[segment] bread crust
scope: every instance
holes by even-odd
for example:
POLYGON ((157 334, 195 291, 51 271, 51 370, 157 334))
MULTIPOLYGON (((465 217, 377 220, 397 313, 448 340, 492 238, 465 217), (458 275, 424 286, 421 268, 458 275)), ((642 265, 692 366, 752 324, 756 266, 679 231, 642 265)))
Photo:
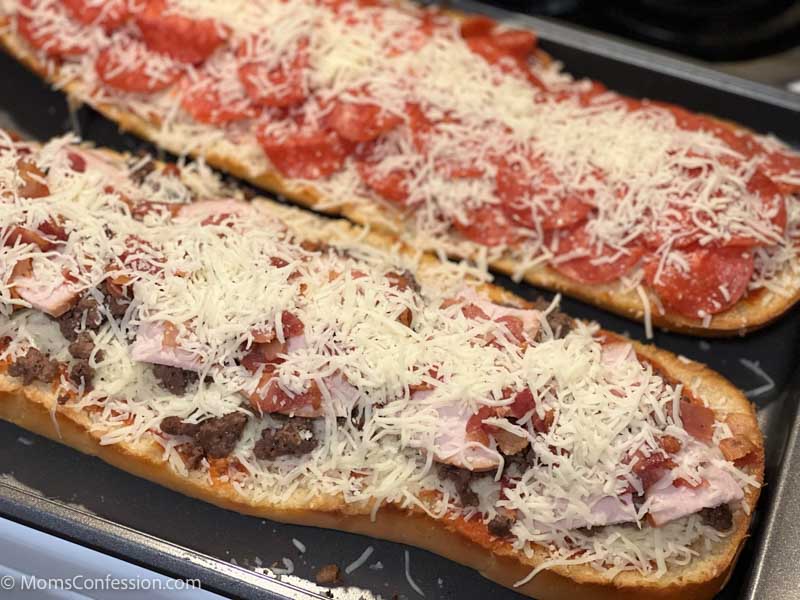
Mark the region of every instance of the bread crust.
MULTIPOLYGON (((546 264, 525 271, 521 279, 536 286, 563 293, 627 318, 642 322, 649 311, 653 326, 686 334, 709 337, 744 335, 774 322, 800 301, 800 282, 794 282, 793 292, 785 297, 762 288, 749 293, 732 307, 716 315, 706 324, 701 320, 689 318, 669 310, 662 313, 658 308, 660 304, 652 292, 646 291, 649 305, 647 312, 637 291, 628 289, 620 282, 598 285, 587 285, 570 279, 546 264)), ((191 151, 193 157, 201 157, 210 165, 262 189, 286 198, 299 205, 323 213, 344 217, 358 224, 378 229, 393 235, 404 233, 404 238, 409 244, 417 245, 404 229, 402 213, 387 203, 367 207, 351 202, 333 202, 312 188, 298 188, 274 170, 253 174, 248 166, 237 156, 213 150, 191 151)), ((159 125, 112 105, 92 102, 91 106, 120 127, 177 155, 183 153, 183 149, 159 136, 159 125)), ((8 52, 42 78, 52 83, 54 78, 11 28, 7 27, 0 35, 0 42, 8 52)), ((503 257, 490 263, 491 269, 507 275, 518 273, 519 267, 511 257, 503 257)), ((68 96, 80 101, 85 101, 78 82, 68 82, 61 87, 68 96)), ((545 64, 552 59, 545 53, 539 50, 536 57, 545 64)), ((452 16, 463 17, 459 12, 448 11, 452 16)), ((453 253, 450 258, 465 258, 453 253)))
MULTIPOLYGON (((100 444, 103 433, 92 429, 89 416, 67 405, 59 405, 53 389, 40 384, 23 386, 19 380, 5 375, 0 364, 0 418, 94 456, 128 472, 174 490, 230 510, 272 520, 346 531, 422 547, 472 568, 501 585, 511 587, 548 557, 543 549, 537 549, 531 559, 517 552, 508 542, 490 536, 484 524, 459 518, 435 520, 420 509, 403 510, 391 504, 379 509, 375 522, 370 519, 371 507, 366 504, 348 504, 338 497, 319 497, 308 503, 301 494, 280 503, 248 500, 227 483, 210 483, 204 476, 179 474, 165 462, 162 448, 153 440, 144 438, 137 443, 100 444)), ((658 580, 627 571, 610 580, 590 565, 556 566, 543 571, 516 591, 543 600, 568 600, 576 596, 602 599, 711 598, 725 585, 746 537, 751 517, 736 510, 733 532, 710 552, 697 557, 690 566, 672 570, 658 580)), ((758 428, 754 408, 739 390, 718 374, 698 363, 682 360, 667 351, 633 342, 638 356, 653 363, 671 379, 691 388, 719 414, 739 413, 747 418, 749 432, 757 442, 760 460, 749 473, 761 484, 763 480, 763 439, 758 428)), ((381 232, 368 232, 344 221, 327 221, 296 209, 258 198, 253 202, 262 210, 293 224, 293 219, 318 220, 320 226, 313 230, 320 241, 358 240, 382 249, 398 248, 398 240, 381 232)), ((497 286, 485 284, 479 288, 494 300, 526 307, 526 301, 497 286)), ((436 276, 427 270, 439 263, 431 256, 422 256, 418 272, 421 282, 436 276)), ((744 499, 751 515, 761 488, 747 488, 744 499)), ((106 151, 112 158, 120 155, 106 151)))

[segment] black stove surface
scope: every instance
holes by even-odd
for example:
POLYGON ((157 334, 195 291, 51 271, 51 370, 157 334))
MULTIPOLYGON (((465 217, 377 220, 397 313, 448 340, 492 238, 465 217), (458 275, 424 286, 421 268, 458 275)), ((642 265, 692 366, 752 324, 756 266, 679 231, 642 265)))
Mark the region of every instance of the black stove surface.
POLYGON ((800 0, 617 0, 610 2, 591 0, 494 0, 494 4, 513 10, 540 16, 554 17, 575 24, 674 51, 707 61, 734 61, 749 60, 778 53, 800 46, 800 0))

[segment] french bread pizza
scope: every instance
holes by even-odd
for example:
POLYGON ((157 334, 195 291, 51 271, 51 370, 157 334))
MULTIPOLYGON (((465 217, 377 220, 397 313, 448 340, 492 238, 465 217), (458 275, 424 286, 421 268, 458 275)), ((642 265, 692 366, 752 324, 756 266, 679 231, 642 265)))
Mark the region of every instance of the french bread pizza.
POLYGON ((202 156, 208 163, 295 202, 398 235, 412 246, 463 259, 580 299, 653 326, 707 336, 743 333, 772 322, 799 300, 800 156, 777 139, 669 104, 625 97, 591 80, 575 80, 538 47, 534 33, 505 27, 487 18, 383 0, 108 0, 2 0, 3 44, 9 52, 79 102, 87 103, 122 126, 177 154, 202 156))
POLYGON ((349 531, 423 547, 474 568, 492 580, 535 598, 710 598, 724 586, 746 537, 763 479, 764 451, 753 405, 724 378, 700 364, 624 338, 559 312, 556 302, 527 302, 481 280, 479 270, 415 252, 392 237, 258 198, 247 201, 201 162, 177 166, 86 147, 70 135, 39 145, 1 133, 0 152, 0 417, 100 458, 120 468, 221 507, 269 519, 349 531))

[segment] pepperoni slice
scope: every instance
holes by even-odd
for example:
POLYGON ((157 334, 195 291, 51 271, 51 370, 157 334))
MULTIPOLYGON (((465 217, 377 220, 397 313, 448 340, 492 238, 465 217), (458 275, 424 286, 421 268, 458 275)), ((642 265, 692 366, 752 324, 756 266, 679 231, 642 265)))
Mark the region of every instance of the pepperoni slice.
POLYGON ((469 211, 466 224, 454 218, 451 226, 462 235, 469 240, 485 246, 511 245, 518 242, 520 238, 514 231, 504 214, 497 206, 485 205, 469 211))
POLYGON ((146 45, 153 51, 165 54, 178 61, 186 63, 197 64, 204 62, 214 51, 224 43, 227 33, 224 27, 211 19, 196 19, 169 11, 165 0, 146 0, 144 8, 134 16, 146 45))
POLYGON ((689 266, 685 271, 678 267, 675 262, 667 262, 657 281, 658 260, 654 259, 646 262, 644 266, 646 280, 658 295, 664 305, 672 310, 691 318, 702 318, 702 313, 715 314, 726 310, 738 302, 746 292, 754 271, 754 256, 749 250, 735 247, 723 247, 721 248, 699 248, 679 251, 681 260, 689 266))
POLYGON ((405 169, 395 169, 387 170, 380 167, 378 163, 366 161, 357 161, 356 167, 361 179, 368 187, 376 192, 384 199, 402 205, 407 205, 410 196, 409 182, 412 178, 412 173, 405 169))
POLYGON ((634 268, 645 252, 641 247, 629 246, 623 252, 602 243, 599 248, 592 240, 584 225, 579 225, 570 229, 560 230, 555 234, 558 238, 557 254, 562 255, 583 250, 587 252, 586 256, 579 257, 564 261, 552 261, 550 266, 569 278, 582 283, 593 284, 609 283, 618 279, 634 268))
POLYGON ((665 103, 653 103, 668 110, 672 113, 679 128, 689 131, 704 131, 712 134, 747 159, 758 157, 762 160, 760 167, 766 176, 773 180, 783 193, 793 193, 800 190, 800 184, 786 180, 792 178, 796 181, 800 176, 800 155, 780 145, 768 148, 761 143, 754 134, 708 116, 696 114, 677 106, 665 103))
POLYGON ((238 75, 247 94, 253 102, 263 106, 281 108, 293 106, 304 102, 309 93, 307 81, 309 66, 308 43, 306 39, 301 40, 290 60, 283 60, 277 65, 268 64, 257 58, 269 49, 269 40, 263 33, 250 38, 239 46, 237 53, 240 63, 238 75))
POLYGON ((535 87, 544 90, 545 86, 531 71, 527 61, 535 49, 537 41, 535 35, 531 32, 519 30, 509 30, 499 33, 493 33, 489 35, 475 35, 465 39, 467 45, 472 52, 480 56, 489 64, 497 67, 500 71, 526 79, 535 87))
POLYGON ((94 0, 61 0, 63 5, 74 19, 86 25, 99 25, 108 32, 118 29, 129 19, 130 13, 127 0, 112 0, 101 2, 94 0))
MULTIPOLYGON (((481 160, 494 160, 491 156, 487 157, 483 154, 485 145, 482 139, 477 137, 465 143, 461 142, 457 145, 451 143, 453 156, 437 156, 435 163, 436 169, 444 176, 448 178, 477 178, 483 176, 485 170, 480 165, 481 160)), ((459 124, 458 120, 450 116, 446 116, 437 122, 432 121, 417 103, 409 103, 406 107, 406 112, 411 133, 412 143, 419 153, 427 155, 431 147, 437 145, 447 147, 447 142, 440 144, 435 143, 439 136, 447 137, 446 125, 459 124)))
POLYGON ((497 26, 497 22, 489 17, 482 15, 474 15, 463 19, 460 25, 460 33, 463 38, 467 38, 481 36, 488 36, 497 26))
POLYGON ((279 131, 271 132, 264 128, 260 129, 257 134, 260 145, 274 166, 284 175, 291 178, 314 179, 328 177, 341 169, 345 161, 354 149, 354 145, 334 131, 317 124, 308 125, 300 123, 279 131))
POLYGON ((218 125, 255 117, 259 111, 246 94, 243 87, 234 72, 233 77, 223 69, 218 72, 201 74, 196 81, 186 81, 181 101, 181 105, 185 111, 191 115, 194 120, 203 123, 218 125))
POLYGON ((155 54, 140 42, 127 37, 117 39, 99 53, 95 63, 95 69, 99 79, 109 86, 127 92, 147 94, 163 90, 175 83, 180 76, 182 71, 179 65, 166 57, 155 54))
POLYGON ((22 9, 17 14, 17 31, 29 44, 52 58, 64 58, 80 56, 88 51, 87 32, 83 26, 65 17, 63 9, 52 0, 21 0, 20 4, 22 9))
POLYGON ((507 30, 500 32, 495 32, 492 36, 492 42, 498 49, 520 61, 525 61, 532 55, 536 48, 537 44, 537 37, 533 32, 525 30, 507 30))
MULTIPOLYGON (((707 232, 697 225, 697 221, 705 224, 710 228, 714 228, 716 215, 701 210, 696 214, 681 205, 672 205, 659 222, 653 224, 653 229, 642 236, 641 241, 649 248, 659 248, 666 240, 674 235, 679 236, 672 240, 671 245, 675 248, 690 248, 702 242, 707 232)), ((759 216, 753 216, 752 221, 758 221, 768 228, 770 223, 774 234, 783 237, 787 223, 786 205, 780 189, 761 169, 756 169, 747 183, 746 191, 757 197, 754 209, 759 216)), ((764 245, 763 241, 742 232, 724 238, 715 239, 706 245, 715 247, 736 247, 745 248, 764 245)), ((718 191, 713 194, 714 199, 721 197, 723 192, 718 191)))
POLYGON ((370 102, 359 103, 336 100, 333 104, 333 108, 327 117, 327 124, 343 138, 353 142, 367 142, 373 140, 397 127, 403 120, 400 116, 393 114, 370 102))
POLYGON ((496 189, 504 211, 514 222, 530 229, 540 228, 547 230, 574 226, 585 219, 592 210, 592 206, 582 201, 577 194, 571 193, 564 196, 558 179, 546 163, 542 159, 530 158, 526 164, 502 158, 497 162, 496 189))

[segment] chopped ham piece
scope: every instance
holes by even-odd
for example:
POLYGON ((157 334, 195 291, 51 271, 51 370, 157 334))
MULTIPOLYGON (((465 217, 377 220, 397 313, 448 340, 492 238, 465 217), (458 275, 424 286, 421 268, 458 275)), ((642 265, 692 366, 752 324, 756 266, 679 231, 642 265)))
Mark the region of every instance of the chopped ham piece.
MULTIPOLYGON (((480 443, 469 439, 467 429, 468 422, 472 415, 472 411, 456 402, 450 404, 436 407, 438 414, 438 429, 434 442, 435 453, 433 458, 438 462, 448 464, 473 471, 481 471, 495 469, 500 465, 501 457, 498 452, 491 450, 480 443)), ((420 391, 413 394, 412 399, 420 400, 432 392, 426 391, 420 391)))
MULTIPOLYGON (((611 496, 604 496, 596 499, 590 498, 585 502, 589 508, 587 515, 573 516, 555 521, 552 525, 540 524, 543 529, 553 526, 567 530, 589 527, 598 527, 623 523, 635 522, 637 513, 631 493, 626 493, 619 497, 611 496)), ((565 499, 555 505, 557 511, 563 510, 568 505, 565 499)))
POLYGON ((698 512, 704 508, 710 508, 740 500, 744 497, 740 486, 730 474, 715 466, 709 465, 702 472, 703 484, 697 487, 673 485, 673 475, 669 472, 658 482, 651 487, 647 494, 650 504, 649 515, 654 525, 660 526, 672 521, 698 512))
POLYGON ((198 356, 169 342, 166 326, 162 323, 145 322, 140 325, 134 342, 131 347, 131 353, 133 360, 141 362, 164 365, 194 371, 199 371, 202 365, 198 356))
MULTIPOLYGON (((34 262, 33 266, 20 264, 15 267, 13 279, 14 290, 18 296, 27 302, 34 308, 53 317, 59 317, 68 311, 77 301, 80 288, 79 285, 66 279, 60 270, 53 271, 49 268, 45 268, 39 263, 34 262)), ((53 263, 58 259, 52 259, 53 263)))
POLYGON ((636 356, 631 343, 618 343, 614 342, 603 346, 601 359, 604 366, 610 367, 614 367, 630 360, 635 360, 636 356))

